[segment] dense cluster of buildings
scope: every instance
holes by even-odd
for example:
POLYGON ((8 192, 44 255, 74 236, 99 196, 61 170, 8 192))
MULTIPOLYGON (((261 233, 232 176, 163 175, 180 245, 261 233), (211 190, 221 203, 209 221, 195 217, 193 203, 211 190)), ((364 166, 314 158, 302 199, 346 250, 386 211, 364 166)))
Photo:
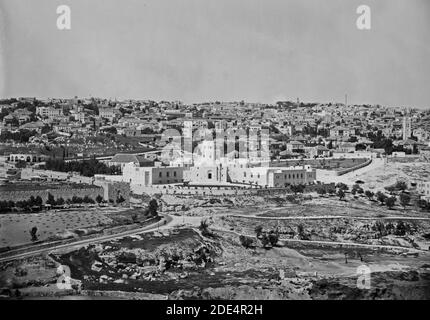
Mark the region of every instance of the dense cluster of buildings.
POLYGON ((63 150, 62 159, 96 157, 92 149, 102 150, 105 145, 112 142, 117 155, 97 154, 107 165, 120 167, 123 175, 109 179, 145 186, 172 184, 205 185, 240 185, 250 187, 281 187, 297 184, 310 184, 318 180, 315 169, 307 165, 271 166, 272 161, 313 159, 318 158, 373 158, 392 153, 397 156, 416 154, 426 161, 430 161, 430 112, 421 110, 364 105, 347 105, 339 103, 322 103, 279 102, 272 104, 237 102, 213 102, 186 105, 177 101, 127 100, 123 101, 96 99, 59 99, 37 100, 30 97, 0 101, 0 142, 11 150, 18 146, 17 151, 1 155, 8 164, 25 163, 29 165, 43 162, 50 156, 40 151, 60 146, 63 150), (224 142, 233 131, 233 149, 224 150, 224 142), (28 140, 16 142, 24 131, 32 133, 28 140), (168 148, 179 141, 179 147, 168 148), (240 150, 240 146, 245 146, 245 154, 240 150), (185 138, 191 139, 187 148, 185 138), (246 136, 235 136, 238 131, 246 136), (23 147, 27 147, 28 152, 22 152, 23 147), (166 148, 170 153, 166 160, 166 148), (263 138, 263 131, 269 133, 263 138), (197 146, 199 153, 194 152, 197 146))

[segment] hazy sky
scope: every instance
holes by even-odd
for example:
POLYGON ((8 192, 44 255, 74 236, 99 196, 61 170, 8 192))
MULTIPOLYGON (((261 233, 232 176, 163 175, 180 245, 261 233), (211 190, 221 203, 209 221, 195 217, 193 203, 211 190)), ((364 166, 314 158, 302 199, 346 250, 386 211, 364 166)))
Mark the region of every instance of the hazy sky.
POLYGON ((299 98, 303 101, 343 101, 344 94, 348 93, 351 103, 377 103, 396 106, 430 107, 430 0, 173 0, 0 0, 0 95, 50 97, 94 96, 110 98, 140 98, 178 100, 193 102, 212 100, 242 100, 264 102, 299 98), (59 31, 56 26, 56 7, 62 4, 70 5, 72 14, 72 31, 59 31), (356 28, 357 8, 360 4, 369 5, 372 11, 372 30, 362 32, 356 28))

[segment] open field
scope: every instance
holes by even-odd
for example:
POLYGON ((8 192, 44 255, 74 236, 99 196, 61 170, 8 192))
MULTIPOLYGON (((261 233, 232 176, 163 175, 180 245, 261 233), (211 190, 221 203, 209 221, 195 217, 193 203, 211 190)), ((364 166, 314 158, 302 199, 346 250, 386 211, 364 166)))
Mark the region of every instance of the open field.
MULTIPOLYGON (((376 202, 347 194, 347 201, 340 201, 335 196, 297 195, 297 204, 282 196, 254 197, 238 197, 233 200, 204 198, 194 201, 167 199, 181 208, 171 212, 171 223, 160 227, 158 232, 148 231, 102 240, 92 244, 85 243, 75 246, 60 247, 48 255, 44 254, 0 264, 0 287, 7 298, 13 297, 16 289, 25 298, 36 298, 42 295, 61 297, 97 298, 176 299, 402 299, 430 299, 430 221, 427 213, 419 211, 413 207, 388 209, 376 202), (70 267, 73 287, 69 290, 59 290, 55 284, 58 278, 56 268, 61 264, 70 267), (264 247, 254 231, 260 225, 264 231, 278 230, 279 240, 275 246, 264 247), (369 290, 357 288, 357 267, 366 265, 371 271, 372 286, 369 290), (203 235, 198 227, 203 219, 208 221, 209 234, 203 235), (253 243, 245 249, 240 240, 241 234, 250 237, 253 243)), ((113 224, 127 218, 129 212, 111 208, 100 213, 113 224)))
POLYGON ((364 187, 375 191, 382 190, 386 187, 394 184, 399 180, 404 180, 409 182, 424 181, 430 180, 430 164, 427 162, 418 162, 403 163, 401 162, 387 162, 380 168, 376 168, 360 173, 354 175, 352 179, 365 181, 364 187))
POLYGON ((144 211, 119 208, 79 208, 81 209, 59 210, 54 210, 33 214, 8 214, 0 215, 0 247, 10 247, 27 244, 31 243, 30 229, 34 227, 38 229, 37 235, 39 241, 54 240, 62 239, 72 236, 80 230, 84 233, 93 228, 101 228, 118 225, 132 223, 131 214, 136 213, 138 217, 144 211))
POLYGON ((367 249, 360 251, 361 256, 357 255, 357 250, 324 247, 313 245, 286 245, 282 243, 270 249, 258 247, 246 249, 241 246, 237 236, 229 232, 215 231, 212 236, 205 237, 192 229, 175 229, 134 236, 76 249, 71 249, 48 256, 42 256, 1 265, 0 282, 4 294, 13 296, 16 289, 26 298, 38 297, 42 294, 59 297, 104 298, 126 297, 149 299, 324 299, 430 299, 430 254, 425 252, 412 256, 367 249), (55 284, 57 280, 56 268, 60 264, 70 266, 73 287, 69 290, 59 290, 55 284), (357 289, 357 267, 364 264, 371 270, 371 289, 357 289))

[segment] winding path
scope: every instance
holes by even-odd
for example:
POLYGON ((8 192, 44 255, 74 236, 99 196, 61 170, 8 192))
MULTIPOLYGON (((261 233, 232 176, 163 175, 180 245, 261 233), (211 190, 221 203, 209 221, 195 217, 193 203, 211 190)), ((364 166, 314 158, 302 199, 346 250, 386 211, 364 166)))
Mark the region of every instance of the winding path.
POLYGON ((156 230, 162 230, 166 228, 171 226, 173 220, 178 225, 178 221, 173 219, 171 216, 165 215, 159 222, 140 228, 126 231, 111 235, 106 235, 94 238, 81 240, 74 242, 66 244, 58 245, 51 247, 39 249, 32 250, 28 252, 20 253, 6 257, 0 258, 0 263, 5 262, 26 258, 36 255, 57 250, 84 246, 89 244, 98 243, 121 238, 132 235, 152 232, 156 230))

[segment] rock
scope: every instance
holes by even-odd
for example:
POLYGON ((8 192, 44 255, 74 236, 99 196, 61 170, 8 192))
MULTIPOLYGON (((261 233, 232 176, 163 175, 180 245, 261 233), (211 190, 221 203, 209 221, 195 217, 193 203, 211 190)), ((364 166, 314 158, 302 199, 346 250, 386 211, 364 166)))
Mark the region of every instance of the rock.
POLYGON ((96 263, 95 261, 91 267, 91 270, 96 272, 100 272, 102 269, 102 264, 100 262, 96 261, 96 263))
POLYGON ((117 284, 121 284, 125 283, 125 280, 121 279, 118 279, 113 282, 117 284))
POLYGON ((17 267, 14 272, 15 276, 19 277, 23 277, 27 275, 28 273, 27 269, 26 269, 22 267, 17 267))

